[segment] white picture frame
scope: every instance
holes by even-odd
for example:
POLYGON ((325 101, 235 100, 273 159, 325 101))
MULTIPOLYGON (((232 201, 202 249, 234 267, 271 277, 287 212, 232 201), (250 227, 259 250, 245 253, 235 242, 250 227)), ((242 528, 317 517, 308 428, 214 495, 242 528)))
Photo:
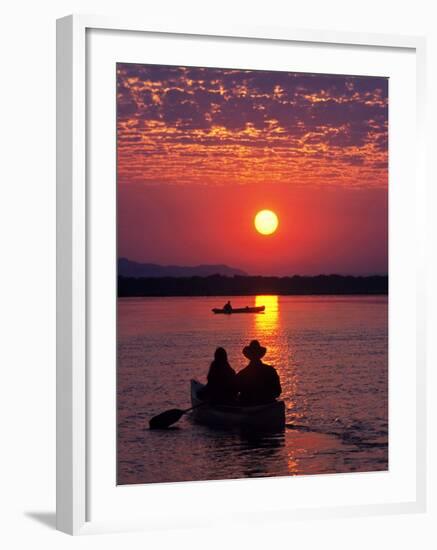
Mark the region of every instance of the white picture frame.
MULTIPOLYGON (((410 106, 416 113, 416 156, 414 160, 416 208, 416 321, 416 363, 407 367, 415 371, 417 413, 415 419, 415 498, 402 501, 357 505, 314 508, 294 507, 291 514, 285 508, 275 512, 278 517, 327 517, 338 515, 416 512, 425 510, 426 495, 425 433, 426 429, 425 376, 425 202, 424 92, 425 86, 425 39, 421 37, 348 33, 272 28, 231 27, 227 28, 202 27, 180 28, 170 25, 154 26, 142 21, 91 16, 73 15, 57 21, 57 412, 57 529, 70 534, 80 534, 98 531, 149 528, 151 524, 143 517, 117 519, 109 516, 106 520, 94 521, 89 514, 89 486, 91 482, 89 412, 91 396, 89 382, 90 337, 87 329, 90 310, 90 288, 88 226, 90 216, 87 155, 87 120, 89 108, 87 82, 87 33, 92 29, 119 32, 134 32, 157 35, 163 38, 173 36, 225 37, 229 40, 263 41, 287 43, 312 43, 320 45, 338 45, 368 48, 392 48, 415 53, 417 105, 410 106)), ((153 525, 164 525, 168 519, 163 517, 160 524, 158 509, 153 525)), ((251 510, 246 517, 253 520, 258 516, 251 510)), ((172 488, 167 485, 163 490, 168 495, 172 488)), ((203 491, 219 490, 211 485, 203 491)), ((169 526, 176 522, 173 515, 169 526)))

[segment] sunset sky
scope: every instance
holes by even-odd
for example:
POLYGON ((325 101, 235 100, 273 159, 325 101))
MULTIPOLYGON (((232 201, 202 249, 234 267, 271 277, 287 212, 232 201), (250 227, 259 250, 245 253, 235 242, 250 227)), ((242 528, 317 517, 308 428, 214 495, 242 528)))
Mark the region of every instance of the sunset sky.
POLYGON ((278 72, 123 64, 117 64, 118 186, 118 256, 149 263, 188 265, 223 263, 256 274, 282 275, 332 273, 355 274, 387 273, 388 223, 388 80, 383 78, 322 75, 278 72), (261 209, 272 209, 280 219, 278 229, 273 235, 261 235, 254 229, 253 218, 261 209))

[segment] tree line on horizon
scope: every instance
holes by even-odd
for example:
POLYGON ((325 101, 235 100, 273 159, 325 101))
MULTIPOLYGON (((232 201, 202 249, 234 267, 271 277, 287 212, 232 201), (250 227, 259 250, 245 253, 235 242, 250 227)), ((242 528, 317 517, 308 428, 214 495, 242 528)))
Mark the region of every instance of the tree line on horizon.
POLYGON ((118 277, 118 297, 127 297, 218 296, 253 295, 267 294, 288 295, 316 295, 331 294, 350 295, 354 294, 365 295, 388 295, 388 275, 358 276, 330 275, 306 276, 295 275, 288 277, 254 276, 232 276, 212 275, 205 277, 198 276, 186 277, 118 277))

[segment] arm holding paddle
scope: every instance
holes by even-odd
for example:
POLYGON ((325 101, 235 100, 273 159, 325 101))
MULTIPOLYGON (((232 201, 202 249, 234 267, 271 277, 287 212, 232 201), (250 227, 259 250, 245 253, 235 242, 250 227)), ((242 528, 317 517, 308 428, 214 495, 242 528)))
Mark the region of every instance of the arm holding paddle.
POLYGON ((177 408, 168 410, 153 417, 149 422, 149 428, 153 430, 154 429, 166 429, 177 422, 183 415, 204 404, 202 404, 182 410, 177 408))

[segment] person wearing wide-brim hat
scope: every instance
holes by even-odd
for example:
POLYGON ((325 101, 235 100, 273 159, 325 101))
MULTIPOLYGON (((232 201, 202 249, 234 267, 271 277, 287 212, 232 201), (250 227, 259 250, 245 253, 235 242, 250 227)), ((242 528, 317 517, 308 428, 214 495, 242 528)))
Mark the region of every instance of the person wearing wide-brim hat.
POLYGON ((249 346, 245 346, 243 349, 243 355, 250 360, 261 359, 265 355, 267 350, 265 347, 261 346, 258 340, 252 340, 249 346))
POLYGON ((239 392, 239 399, 242 404, 247 405, 258 405, 272 402, 280 395, 282 390, 279 377, 275 368, 269 365, 264 364, 261 360, 267 352, 266 348, 260 345, 259 340, 252 340, 249 345, 244 347, 242 351, 244 356, 250 360, 249 365, 237 374, 236 381, 237 388, 239 392))

